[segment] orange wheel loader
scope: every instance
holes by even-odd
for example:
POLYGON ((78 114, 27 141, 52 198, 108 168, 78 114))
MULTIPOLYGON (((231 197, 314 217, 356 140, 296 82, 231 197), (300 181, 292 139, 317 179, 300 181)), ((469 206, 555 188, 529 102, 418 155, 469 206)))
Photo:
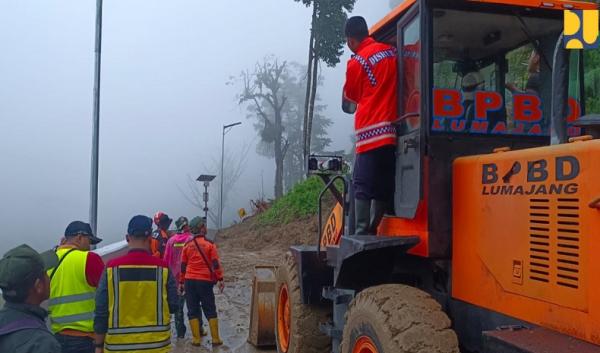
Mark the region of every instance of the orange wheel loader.
MULTIPOLYGON (((320 229, 318 246, 292 247, 276 274, 275 334, 278 353, 385 353, 524 352, 537 353, 600 352, 600 268, 600 116, 585 112, 600 105, 600 91, 594 69, 600 69, 600 52, 566 49, 566 43, 592 47, 598 36, 598 12, 595 3, 553 0, 406 0, 371 29, 373 38, 398 47, 399 77, 395 198, 394 213, 386 215, 375 235, 353 236, 352 221, 345 221, 340 237, 320 229)), ((350 197, 344 191, 341 203, 344 217, 351 217, 350 197)))

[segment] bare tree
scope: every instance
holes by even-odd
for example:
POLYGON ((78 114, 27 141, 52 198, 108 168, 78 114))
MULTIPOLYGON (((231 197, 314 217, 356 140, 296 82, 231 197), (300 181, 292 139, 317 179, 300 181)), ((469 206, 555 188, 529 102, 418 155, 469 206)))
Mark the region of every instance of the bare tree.
POLYGON ((246 103, 250 105, 250 110, 264 127, 261 134, 261 138, 263 142, 273 145, 273 149, 276 168, 275 178, 274 194, 276 198, 283 196, 283 176, 284 160, 289 146, 289 142, 284 133, 283 120, 284 110, 288 97, 282 87, 287 75, 287 64, 285 61, 281 63, 275 58, 267 58, 261 63, 258 62, 253 72, 246 71, 241 74, 241 78, 243 85, 243 89, 239 97, 239 103, 242 104, 246 103))
MULTIPOLYGON (((252 145, 251 143, 244 143, 240 149, 235 153, 228 149, 225 150, 224 161, 223 200, 223 205, 224 209, 228 205, 229 197, 246 169, 247 165, 249 151, 252 145)), ((200 210, 204 210, 204 203, 203 198, 204 188, 202 184, 195 180, 195 178, 188 174, 187 177, 187 193, 178 186, 179 190, 185 199, 192 205, 200 210)), ((218 186, 220 185, 220 177, 219 174, 213 183, 212 181, 209 191, 210 195, 208 217, 212 224, 216 225, 219 223, 218 212, 220 201, 220 195, 218 186)), ((204 163, 202 170, 207 173, 216 175, 220 168, 220 159, 213 157, 208 165, 204 163)))

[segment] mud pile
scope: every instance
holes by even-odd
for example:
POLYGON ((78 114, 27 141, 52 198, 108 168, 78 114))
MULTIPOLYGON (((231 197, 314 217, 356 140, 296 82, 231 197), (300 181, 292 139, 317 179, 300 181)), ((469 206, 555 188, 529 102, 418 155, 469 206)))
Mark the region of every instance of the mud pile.
POLYGON ((317 243, 317 237, 318 221, 316 217, 303 217, 287 224, 268 226, 259 225, 256 216, 243 222, 226 229, 218 233, 216 242, 220 249, 235 250, 278 250, 285 251, 292 245, 305 245, 317 243))

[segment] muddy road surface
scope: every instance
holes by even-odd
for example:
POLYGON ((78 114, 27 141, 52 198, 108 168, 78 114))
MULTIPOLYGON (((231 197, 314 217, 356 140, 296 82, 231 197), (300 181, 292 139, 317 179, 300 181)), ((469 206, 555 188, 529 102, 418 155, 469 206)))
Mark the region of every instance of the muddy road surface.
MULTIPOLYGON (((268 349, 257 349, 247 342, 249 330, 253 272, 255 265, 269 265, 276 264, 281 257, 281 252, 277 250, 237 252, 231 253, 225 249, 221 251, 222 264, 226 271, 225 282, 226 286, 224 292, 216 295, 221 337, 225 343, 223 346, 213 348, 210 343, 210 335, 204 338, 202 347, 195 347, 191 345, 191 331, 186 332, 186 338, 182 340, 174 339, 172 353, 213 352, 258 353, 275 353, 274 348, 268 349)), ((208 327, 204 319, 204 326, 208 331, 208 327)), ((173 337, 177 337, 174 330, 173 337)))
MULTIPOLYGON (((257 227, 251 222, 246 222, 226 230, 217 237, 219 253, 225 273, 225 292, 216 296, 221 336, 224 342, 223 346, 213 348, 210 343, 210 336, 205 337, 201 347, 195 347, 191 345, 191 333, 188 328, 185 339, 173 339, 173 353, 221 352, 246 353, 276 353, 275 348, 257 349, 247 342, 249 332, 252 286, 255 266, 260 265, 270 266, 280 264, 289 246, 293 244, 305 244, 314 239, 317 226, 316 220, 299 220, 296 224, 289 224, 284 227, 257 227)), ((206 319, 203 326, 208 330, 206 319)), ((173 330, 173 337, 177 336, 173 330)))

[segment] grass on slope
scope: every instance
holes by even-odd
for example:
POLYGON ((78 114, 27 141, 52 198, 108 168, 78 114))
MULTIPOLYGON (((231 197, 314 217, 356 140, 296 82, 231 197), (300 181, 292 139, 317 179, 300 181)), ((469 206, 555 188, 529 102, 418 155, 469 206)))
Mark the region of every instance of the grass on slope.
POLYGON ((317 214, 318 208, 318 197, 324 186, 323 182, 318 177, 312 177, 295 185, 291 191, 279 199, 275 201, 269 209, 259 216, 258 221, 259 225, 266 225, 285 224, 299 217, 304 217, 317 214))

